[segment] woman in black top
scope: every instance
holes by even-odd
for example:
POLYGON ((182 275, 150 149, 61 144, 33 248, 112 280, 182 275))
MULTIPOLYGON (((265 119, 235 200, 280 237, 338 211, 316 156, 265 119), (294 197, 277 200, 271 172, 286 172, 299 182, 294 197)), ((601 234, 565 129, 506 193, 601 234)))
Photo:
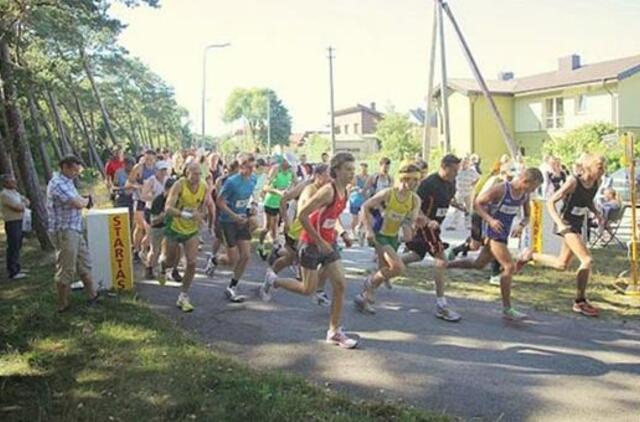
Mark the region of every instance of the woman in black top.
POLYGON ((574 256, 580 260, 580 266, 576 275, 577 289, 577 295, 573 307, 573 311, 588 316, 595 317, 599 315, 598 309, 589 303, 586 298, 586 290, 592 267, 592 257, 582 237, 582 230, 589 213, 595 214, 598 219, 602 218, 593 201, 606 167, 606 161, 602 155, 586 155, 581 162, 581 170, 580 174, 572 176, 547 200, 547 208, 557 227, 557 233, 564 238, 559 257, 544 254, 534 253, 532 259, 543 265, 561 270, 567 270, 574 256), (556 205, 560 201, 564 202, 562 210, 558 212, 556 205))

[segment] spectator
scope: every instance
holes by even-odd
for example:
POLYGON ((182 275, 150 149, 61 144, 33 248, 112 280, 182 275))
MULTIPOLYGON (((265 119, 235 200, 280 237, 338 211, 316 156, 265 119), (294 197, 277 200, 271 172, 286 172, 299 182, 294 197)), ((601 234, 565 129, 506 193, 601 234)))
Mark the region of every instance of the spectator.
MULTIPOLYGON (((115 173, 120 169, 123 168, 125 164, 124 157, 124 153, 120 147, 115 147, 110 158, 105 165, 105 174, 107 187, 111 192, 112 190, 115 173)), ((112 201, 114 198, 112 194, 112 201)))
POLYGON ((47 208, 49 219, 48 225, 50 233, 56 252, 56 269, 54 277, 57 289, 57 312, 63 312, 69 309, 68 297, 71 284, 77 272, 84 285, 84 289, 89 299, 89 306, 96 304, 98 296, 94 289, 93 281, 91 275, 91 264, 87 244, 83 236, 82 209, 92 206, 91 197, 83 197, 78 193, 73 180, 79 176, 81 169, 81 162, 76 156, 66 156, 60 162, 60 171, 50 181, 47 187, 47 208))
POLYGON ((133 200, 132 189, 126 188, 126 183, 135 164, 134 160, 130 157, 126 157, 124 167, 115 172, 112 190, 115 196, 114 203, 115 207, 125 207, 129 209, 130 222, 133 222, 133 200))
POLYGON ((454 207, 454 212, 449 225, 445 230, 455 230, 459 223, 459 217, 461 213, 465 221, 465 228, 470 228, 470 213, 473 207, 473 194, 475 186, 480 177, 471 163, 468 157, 462 160, 461 167, 456 178, 456 202, 459 204, 464 206, 464 211, 454 207))
POLYGON ((381 191, 385 189, 393 186, 393 179, 389 172, 391 163, 391 159, 384 157, 379 160, 379 171, 375 174, 369 177, 369 180, 367 184, 367 197, 370 197, 381 191))
POLYGON ((321 164, 323 164, 328 165, 329 163, 330 157, 328 153, 327 152, 323 152, 321 155, 321 164))
POLYGON ((25 278, 26 274, 21 271, 20 260, 20 251, 22 246, 23 230, 22 232, 24 212, 29 205, 29 200, 20 194, 16 189, 17 183, 13 175, 9 174, 5 174, 0 179, 2 183, 2 190, 0 193, 0 206, 5 224, 5 231, 7 238, 6 261, 8 276, 10 280, 17 280, 25 278))
POLYGON ((475 154, 471 154, 469 158, 471 162, 472 167, 474 168, 479 175, 482 175, 481 166, 481 159, 478 155, 478 154, 473 153, 475 154))

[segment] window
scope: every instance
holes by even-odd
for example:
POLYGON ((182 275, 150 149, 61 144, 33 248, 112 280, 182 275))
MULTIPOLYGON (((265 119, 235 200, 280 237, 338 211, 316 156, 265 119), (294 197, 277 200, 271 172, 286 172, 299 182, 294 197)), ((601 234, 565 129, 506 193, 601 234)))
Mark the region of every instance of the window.
POLYGON ((553 98, 549 98, 545 99, 544 108, 544 121, 546 129, 560 129, 564 127, 564 99, 561 97, 557 97, 553 98))
POLYGON ((586 113, 587 111, 587 96, 583 94, 581 94, 576 97, 576 103, 575 110, 576 114, 586 113))
POLYGON ((340 134, 340 126, 335 126, 334 131, 335 134, 340 134))
POLYGON ((359 132, 359 127, 358 123, 355 123, 354 126, 354 134, 358 134, 359 132))
POLYGON ((349 125, 345 124, 344 127, 344 134, 348 134, 349 132, 349 125))

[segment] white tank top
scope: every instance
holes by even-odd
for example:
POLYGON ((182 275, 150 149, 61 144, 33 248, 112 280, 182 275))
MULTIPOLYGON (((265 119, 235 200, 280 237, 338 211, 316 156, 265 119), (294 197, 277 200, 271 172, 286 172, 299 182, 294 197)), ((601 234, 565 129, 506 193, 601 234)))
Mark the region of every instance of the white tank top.
POLYGON ((151 181, 152 185, 152 198, 151 200, 146 202, 145 205, 147 209, 151 209, 153 200, 158 196, 164 192, 164 183, 162 183, 153 175, 149 180, 151 181))

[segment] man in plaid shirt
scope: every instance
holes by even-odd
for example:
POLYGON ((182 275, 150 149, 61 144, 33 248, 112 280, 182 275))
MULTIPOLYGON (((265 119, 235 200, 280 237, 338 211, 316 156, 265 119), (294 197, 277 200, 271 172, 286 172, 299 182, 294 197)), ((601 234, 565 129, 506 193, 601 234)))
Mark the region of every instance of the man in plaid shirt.
POLYGON ((89 304, 94 305, 97 300, 97 294, 94 289, 91 274, 91 266, 88 248, 83 235, 82 209, 91 205, 91 199, 82 197, 78 192, 73 181, 81 172, 81 161, 76 156, 66 156, 60 162, 60 171, 50 181, 47 187, 47 194, 48 228, 56 253, 56 265, 55 280, 57 289, 58 307, 58 312, 63 312, 69 309, 68 297, 71 283, 73 282, 76 272, 84 284, 85 291, 89 298, 89 304))

